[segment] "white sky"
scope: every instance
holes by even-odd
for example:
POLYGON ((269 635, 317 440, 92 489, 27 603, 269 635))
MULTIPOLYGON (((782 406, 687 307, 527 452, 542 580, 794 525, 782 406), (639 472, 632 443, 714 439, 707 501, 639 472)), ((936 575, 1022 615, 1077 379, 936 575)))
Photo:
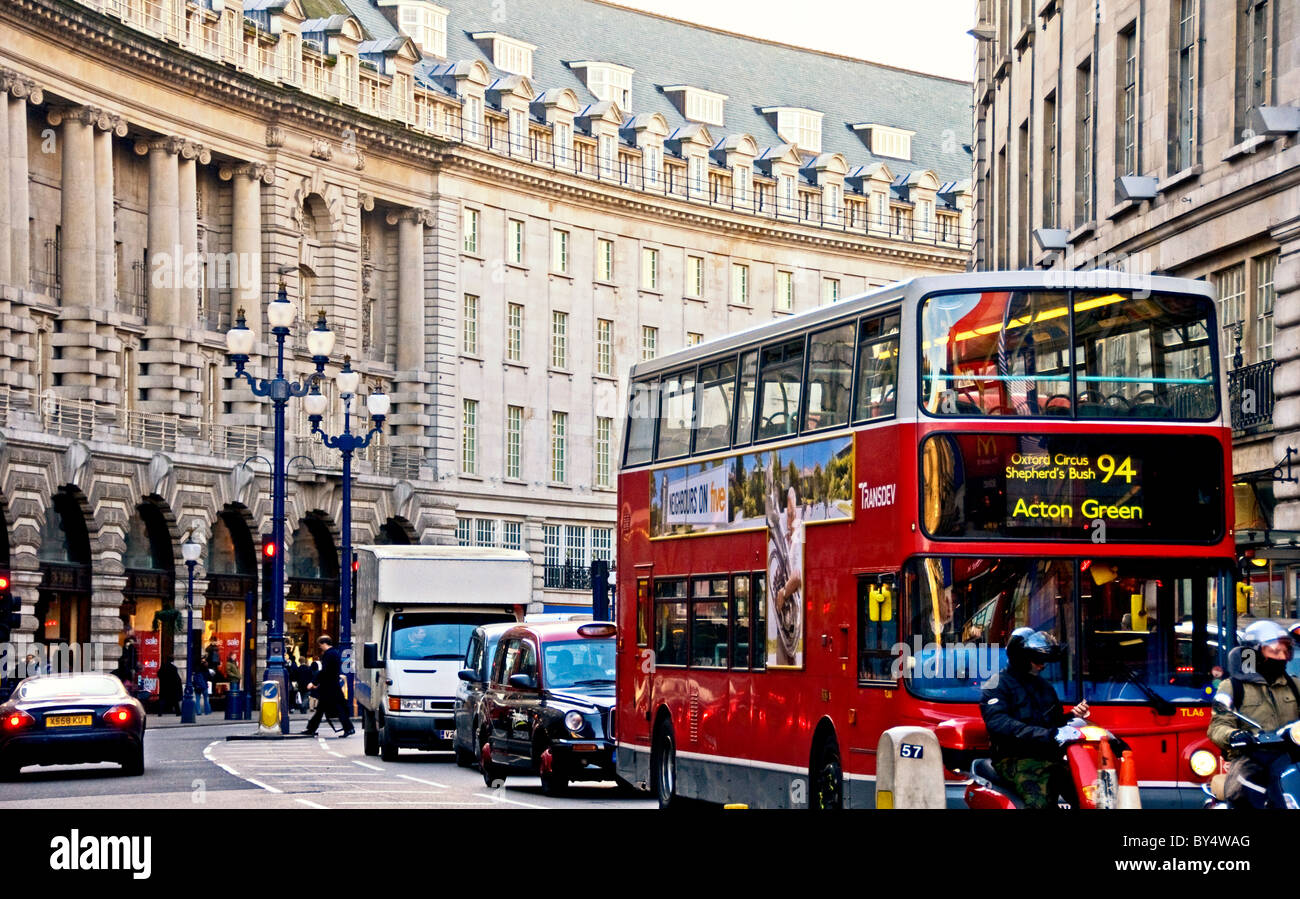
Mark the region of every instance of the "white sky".
POLYGON ((973 80, 975 43, 965 32, 974 25, 977 0, 782 0, 608 0, 614 3, 734 32, 924 72, 967 80, 973 80))

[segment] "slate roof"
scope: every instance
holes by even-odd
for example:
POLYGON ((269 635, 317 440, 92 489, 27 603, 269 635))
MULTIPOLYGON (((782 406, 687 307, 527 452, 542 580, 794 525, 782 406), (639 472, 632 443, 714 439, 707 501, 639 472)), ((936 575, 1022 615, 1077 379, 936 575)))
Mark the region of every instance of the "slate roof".
MULTIPOLYGON (((437 0, 448 12, 447 61, 481 60, 496 77, 508 74, 494 68, 484 49, 469 34, 492 30, 536 45, 531 81, 536 90, 570 87, 583 107, 596 101, 577 72, 565 63, 587 60, 616 63, 634 69, 629 114, 662 113, 671 131, 687 123, 660 86, 688 85, 727 95, 724 126, 708 126, 715 138, 744 132, 753 136, 760 149, 781 145, 774 119, 759 112, 764 107, 803 107, 822 112, 822 153, 842 153, 851 167, 883 161, 896 173, 931 168, 943 182, 969 179, 972 160, 956 136, 969 132, 972 84, 737 35, 591 0, 509 0, 507 22, 493 22, 493 5, 477 0, 437 0), (911 161, 874 156, 850 125, 868 122, 913 130, 911 161)), ((349 11, 373 40, 384 40, 398 33, 371 0, 312 0, 315 15, 349 11)), ((417 76, 445 62, 428 57, 417 68, 417 76)))

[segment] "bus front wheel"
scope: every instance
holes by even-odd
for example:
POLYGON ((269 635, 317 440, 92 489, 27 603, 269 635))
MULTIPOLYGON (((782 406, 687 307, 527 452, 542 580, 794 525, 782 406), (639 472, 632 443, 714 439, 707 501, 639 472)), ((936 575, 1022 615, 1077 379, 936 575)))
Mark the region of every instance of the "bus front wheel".
POLYGON ((676 793, 676 775, 675 742, 671 724, 665 717, 657 727, 652 749, 652 759, 651 770, 653 782, 652 786, 661 809, 671 809, 680 808, 684 803, 676 793))

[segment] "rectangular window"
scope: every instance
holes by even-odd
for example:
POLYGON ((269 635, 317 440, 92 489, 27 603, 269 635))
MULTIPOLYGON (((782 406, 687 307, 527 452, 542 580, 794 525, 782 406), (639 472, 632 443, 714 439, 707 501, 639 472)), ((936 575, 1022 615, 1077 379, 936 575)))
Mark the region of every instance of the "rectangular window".
POLYGON ((859 681, 897 681, 896 677, 891 677, 895 655, 894 648, 899 640, 898 609, 895 594, 896 583, 893 576, 867 575, 858 578, 858 617, 859 621, 858 674, 859 681))
POLYGON ((554 311, 552 317, 551 367, 562 370, 567 368, 567 326, 568 314, 564 312, 554 311))
POLYGON ((1120 175, 1140 175, 1140 162, 1138 136, 1139 92, 1138 84, 1139 56, 1136 23, 1132 23, 1119 33, 1118 98, 1118 108, 1116 118, 1116 139, 1117 163, 1120 175))
POLYGON ((517 550, 522 550, 522 523, 515 521, 502 521, 502 547, 506 549, 517 550))
POLYGON ((479 210, 466 208, 464 212, 462 221, 463 251, 467 253, 477 254, 479 250, 479 210))
POLYGON ((855 325, 851 323, 812 334, 809 339, 808 352, 809 359, 807 399, 802 430, 813 430, 846 424, 849 418, 855 344, 855 325))
POLYGON ((481 547, 492 547, 496 546, 496 526, 497 522, 493 519, 475 519, 475 545, 481 547))
POLYGON ((793 272, 787 271, 776 271, 776 281, 775 310, 788 312, 793 311, 794 299, 793 272))
POLYGON ((730 656, 731 668, 744 670, 750 666, 751 649, 753 632, 751 625, 752 605, 750 599, 750 574, 732 575, 731 582, 732 618, 730 656))
POLYGON ((521 451, 524 411, 523 407, 511 405, 507 407, 506 425, 505 474, 507 478, 517 479, 521 477, 521 451))
POLYGON ((567 439, 567 413, 561 412, 553 412, 551 416, 551 482, 561 484, 566 482, 567 439))
POLYGON ((1080 225, 1093 220, 1093 181, 1094 167, 1093 110, 1093 83, 1092 62, 1090 57, 1076 70, 1076 173, 1075 224, 1080 225))
POLYGON ((557 525, 548 525, 543 525, 544 535, 544 560, 546 568, 559 568, 562 564, 561 526, 557 525))
POLYGON ((693 298, 702 298, 704 289, 704 258, 697 256, 687 256, 686 296, 693 298))
POLYGON ((839 279, 824 278, 822 284, 822 301, 823 305, 837 302, 840 297, 840 283, 839 279))
POLYGON ((686 346, 696 346, 703 342, 703 333, 688 331, 686 337, 687 335, 686 346))
POLYGON ((612 332, 613 324, 612 320, 598 319, 596 323, 596 352, 597 374, 606 375, 612 375, 612 332))
POLYGON ((1254 259, 1256 294, 1256 362, 1262 362, 1273 358, 1274 326, 1273 312, 1276 297, 1275 282, 1275 272, 1279 254, 1275 252, 1254 259))
POLYGON ((1271 35, 1271 19, 1274 9, 1268 0, 1236 0, 1239 6, 1237 49, 1237 82, 1235 96, 1237 135, 1233 142, 1243 141, 1252 135, 1250 112, 1257 107, 1270 105, 1273 75, 1271 61, 1273 50, 1271 35))
POLYGON ((468 546, 472 545, 472 524, 471 519, 457 518, 457 543, 461 546, 468 546))
POLYGON ((1231 360, 1235 347, 1234 338, 1238 328, 1244 327, 1246 307, 1245 263, 1239 263, 1213 274, 1213 278, 1220 305, 1220 324, 1222 331, 1222 358, 1231 360))
POLYGON ((753 417, 757 387, 757 365, 758 353, 755 349, 742 355, 741 361, 739 397, 737 403, 736 427, 733 445, 742 446, 750 443, 753 436, 753 417))
POLYGON ((1043 228, 1055 228, 1059 226, 1057 203, 1059 176, 1059 168, 1057 134, 1057 111, 1055 94, 1044 99, 1043 110, 1043 212, 1043 228))
POLYGON ((749 305, 749 269, 748 265, 737 263, 732 263, 732 303, 739 305, 749 305))
POLYGON ((690 444, 694 423, 695 384, 694 369, 667 377, 661 382, 660 398, 661 402, 657 459, 673 458, 687 454, 690 450, 690 444))
POLYGON ((522 347, 524 316, 524 308, 522 304, 509 303, 507 310, 506 357, 508 361, 518 362, 522 360, 522 347))
POLYGON ((462 472, 470 474, 477 474, 477 421, 478 401, 466 399, 463 401, 462 422, 462 472))
POLYGON ((1174 44, 1172 57, 1174 85, 1169 94, 1174 107, 1171 111, 1170 174, 1179 172, 1195 164, 1197 141, 1197 104, 1199 25, 1196 14, 1197 0, 1175 0, 1173 27, 1174 44))
POLYGON ((656 579, 654 583, 655 611, 654 641, 655 653, 654 658, 657 665, 668 665, 685 666, 689 658, 686 581, 682 579, 656 579))
POLYGON ((558 273, 567 274, 569 270, 569 232, 557 229, 552 232, 552 270, 558 273))
POLYGON ((577 525, 565 525, 565 562, 566 566, 585 568, 588 563, 586 549, 587 535, 585 526, 577 525))
POLYGON ((657 352, 657 327, 643 326, 641 330, 641 361, 648 361, 656 358, 657 352))
POLYGON ((478 354, 478 296, 466 294, 464 298, 463 313, 462 352, 473 355, 478 354))
POLYGON ((760 440, 789 435, 796 432, 799 413, 803 375, 804 340, 800 338, 786 343, 762 348, 762 356, 758 427, 755 439, 760 440))
POLYGON ((609 282, 614 280, 614 241, 607 239, 597 239, 597 280, 609 282))
POLYGON ((893 313, 886 316, 864 319, 860 325, 854 422, 890 416, 895 413, 899 342, 899 314, 893 313))
POLYGON ((613 419, 605 417, 596 417, 595 463, 595 486, 602 488, 607 488, 611 486, 611 446, 613 419))
POLYGON ((613 528, 591 527, 591 561, 613 561, 613 528))
POLYGON ((723 577, 694 578, 692 582, 692 598, 690 606, 691 636, 691 666, 696 667, 725 668, 728 664, 729 578, 723 577))
POLYGON ((697 389, 696 422, 694 452, 707 452, 725 448, 729 445, 736 388, 736 362, 732 359, 701 367, 697 389))
POLYGON ((524 221, 512 219, 509 221, 508 238, 508 250, 510 262, 521 266, 524 261, 524 221))
POLYGON ((641 281, 643 290, 658 290, 658 264, 659 250, 651 248, 642 248, 642 274, 641 281))

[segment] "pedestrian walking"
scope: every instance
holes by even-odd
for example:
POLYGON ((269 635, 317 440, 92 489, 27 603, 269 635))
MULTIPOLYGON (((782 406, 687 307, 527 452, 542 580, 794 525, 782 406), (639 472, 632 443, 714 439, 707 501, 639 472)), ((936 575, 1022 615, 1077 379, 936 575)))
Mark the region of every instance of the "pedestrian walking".
POLYGON ((323 636, 317 641, 322 654, 319 673, 316 679, 317 693, 317 708, 307 725, 305 732, 309 735, 315 735, 322 715, 338 720, 342 727, 341 739, 353 735, 354 729, 349 718, 340 682, 341 672, 341 655, 333 645, 333 640, 327 636, 323 636))
POLYGON ((200 664, 193 667, 192 684, 194 691, 197 715, 205 715, 211 713, 208 690, 210 686, 206 667, 200 664))

